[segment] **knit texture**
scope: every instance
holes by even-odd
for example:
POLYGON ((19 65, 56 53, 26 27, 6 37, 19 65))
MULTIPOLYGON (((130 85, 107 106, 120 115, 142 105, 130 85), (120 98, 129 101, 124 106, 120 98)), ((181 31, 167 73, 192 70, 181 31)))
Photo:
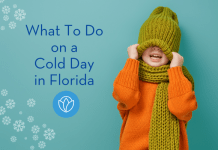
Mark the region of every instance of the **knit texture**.
MULTIPOLYGON (((169 60, 172 61, 173 57, 172 52, 178 52, 180 44, 181 37, 181 33, 180 29, 178 25, 179 24, 177 16, 171 9, 167 7, 159 6, 154 10, 146 21, 145 21, 140 29, 138 41, 139 46, 137 48, 139 60, 140 61, 139 68, 139 79, 143 81, 150 82, 158 83, 158 86, 156 92, 154 104, 152 112, 151 123, 149 134, 149 150, 164 150, 168 149, 173 150, 179 150, 179 127, 179 119, 169 111, 167 104, 168 102, 168 90, 169 80, 167 71, 170 67, 170 63, 158 67, 154 67, 150 66, 143 61, 141 56, 146 49, 152 46, 157 46, 161 48, 161 49, 169 60)), ((192 83, 193 91, 194 89, 194 81, 191 75, 185 66, 182 66, 183 73, 188 80, 192 83)))
MULTIPOLYGON (((158 83, 158 88, 157 86, 154 104, 152 112, 149 135, 149 150, 164 150, 168 149, 173 150, 179 150, 179 134, 180 132, 179 119, 169 111, 168 106, 168 91, 169 79, 167 70, 170 68, 170 65, 163 65, 158 67, 154 67, 150 66, 147 64, 141 59, 139 59, 141 65, 139 65, 139 79, 143 81, 155 83, 158 83)), ((189 73, 189 72, 185 71, 185 77, 189 79, 190 82, 194 83, 193 79, 189 73)), ((183 70, 185 70, 184 67, 183 65, 183 70)))
POLYGON ((194 94, 194 81, 191 75, 185 66, 179 67, 181 66, 170 68, 170 61, 168 64, 157 67, 150 66, 143 61, 141 56, 146 49, 152 46, 158 46, 164 53, 171 62, 173 58, 172 52, 179 52, 179 49, 181 37, 181 33, 177 16, 171 9, 167 7, 159 6, 154 10, 146 21, 145 21, 140 29, 138 41, 139 46, 137 48, 139 59, 135 60, 129 58, 126 64, 115 80, 114 85, 113 97, 119 102, 117 106, 123 120, 120 137, 121 144, 120 145, 120 150, 137 150, 141 149, 158 150, 188 150, 188 143, 186 131, 187 123, 192 117, 192 111, 198 108, 197 107, 196 98, 194 94), (154 90, 157 84, 157 87, 155 91, 154 90))
POLYGON ((138 40, 138 44, 141 44, 137 47, 139 56, 141 58, 143 51, 152 46, 156 46, 160 47, 170 61, 172 60, 173 56, 171 52, 178 52, 179 50, 180 43, 181 37, 181 31, 180 31, 178 19, 176 13, 171 10, 171 9, 167 7, 160 6, 156 8, 155 8, 148 18, 143 24, 140 29, 138 40))
MULTIPOLYGON (((156 93, 159 83, 149 82, 144 81, 140 80, 138 75, 139 71, 139 67, 140 61, 128 58, 124 67, 119 73, 116 78, 113 84, 114 89, 112 94, 114 99, 118 101, 117 108, 123 121, 120 132, 120 145, 119 150, 149 150, 149 132, 151 123, 151 119, 155 98, 156 93)), ((192 111, 197 110, 197 103, 194 90, 192 92, 192 83, 184 76, 182 66, 176 66, 178 67, 173 67, 167 70, 169 79, 168 92, 168 105, 169 111, 179 119, 180 127, 180 137, 179 150, 188 150, 188 139, 186 130, 185 125, 192 117, 192 111)), ((162 114, 164 118, 164 114, 162 114)))

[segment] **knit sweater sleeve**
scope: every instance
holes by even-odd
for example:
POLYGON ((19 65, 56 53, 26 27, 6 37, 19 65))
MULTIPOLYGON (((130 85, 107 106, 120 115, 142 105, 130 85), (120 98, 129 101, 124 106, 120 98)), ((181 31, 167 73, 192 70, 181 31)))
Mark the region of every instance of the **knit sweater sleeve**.
POLYGON ((178 119, 183 120, 186 124, 192 117, 192 111, 196 110, 198 106, 195 95, 195 93, 196 92, 192 91, 192 85, 190 81, 185 77, 182 71, 182 67, 181 66, 177 66, 169 69, 168 70, 169 79, 168 94, 168 99, 169 97, 168 103, 168 107, 171 113, 175 115, 178 119))
POLYGON ((120 111, 122 118, 124 117, 125 110, 129 110, 130 109, 134 106, 136 105, 140 98, 141 94, 139 90, 139 79, 138 75, 139 61, 134 59, 128 58, 123 69, 120 71, 113 84, 114 89, 113 90, 112 97, 113 95, 114 99, 118 101, 117 109, 120 111))

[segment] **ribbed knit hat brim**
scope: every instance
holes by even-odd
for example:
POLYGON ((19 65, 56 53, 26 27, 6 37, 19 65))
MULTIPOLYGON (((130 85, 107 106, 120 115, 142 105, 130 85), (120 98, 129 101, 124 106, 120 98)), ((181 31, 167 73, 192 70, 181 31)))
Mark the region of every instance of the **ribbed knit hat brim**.
POLYGON ((155 8, 148 18, 143 24, 140 29, 138 41, 139 46, 137 48, 139 56, 139 58, 141 57, 143 52, 148 48, 151 46, 156 46, 160 47, 170 61, 171 61, 173 57, 172 52, 178 52, 179 50, 180 43, 181 37, 181 31, 180 31, 178 19, 176 13, 171 10, 171 9, 167 7, 160 6, 156 8, 155 8))

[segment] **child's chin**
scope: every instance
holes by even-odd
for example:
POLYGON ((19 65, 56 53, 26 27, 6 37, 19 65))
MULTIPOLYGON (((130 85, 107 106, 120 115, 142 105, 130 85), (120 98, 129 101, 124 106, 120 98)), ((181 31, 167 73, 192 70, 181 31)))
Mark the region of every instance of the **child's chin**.
POLYGON ((159 62, 154 62, 148 59, 143 60, 144 62, 153 67, 158 67, 163 65, 161 61, 159 62))
POLYGON ((162 66, 161 62, 148 62, 147 64, 153 67, 157 67, 162 66))

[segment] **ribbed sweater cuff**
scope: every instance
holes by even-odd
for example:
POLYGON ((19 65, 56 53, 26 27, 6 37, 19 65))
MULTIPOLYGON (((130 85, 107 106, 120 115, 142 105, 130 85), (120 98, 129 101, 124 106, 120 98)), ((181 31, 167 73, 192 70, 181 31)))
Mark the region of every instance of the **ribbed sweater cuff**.
POLYGON ((124 67, 123 70, 128 71, 129 71, 138 75, 139 65, 139 61, 135 59, 128 58, 124 67))
POLYGON ((124 67, 120 72, 117 78, 116 83, 117 83, 128 88, 130 88, 134 90, 138 90, 139 88, 139 79, 138 75, 139 61, 134 59, 128 58, 124 67))
POLYGON ((181 66, 175 66, 177 67, 173 67, 167 70, 168 71, 169 79, 169 83, 171 84, 170 89, 171 87, 170 91, 173 91, 170 93, 170 97, 175 97, 180 96, 187 93, 192 91, 192 85, 190 81, 185 77, 183 73, 182 68, 181 66))

